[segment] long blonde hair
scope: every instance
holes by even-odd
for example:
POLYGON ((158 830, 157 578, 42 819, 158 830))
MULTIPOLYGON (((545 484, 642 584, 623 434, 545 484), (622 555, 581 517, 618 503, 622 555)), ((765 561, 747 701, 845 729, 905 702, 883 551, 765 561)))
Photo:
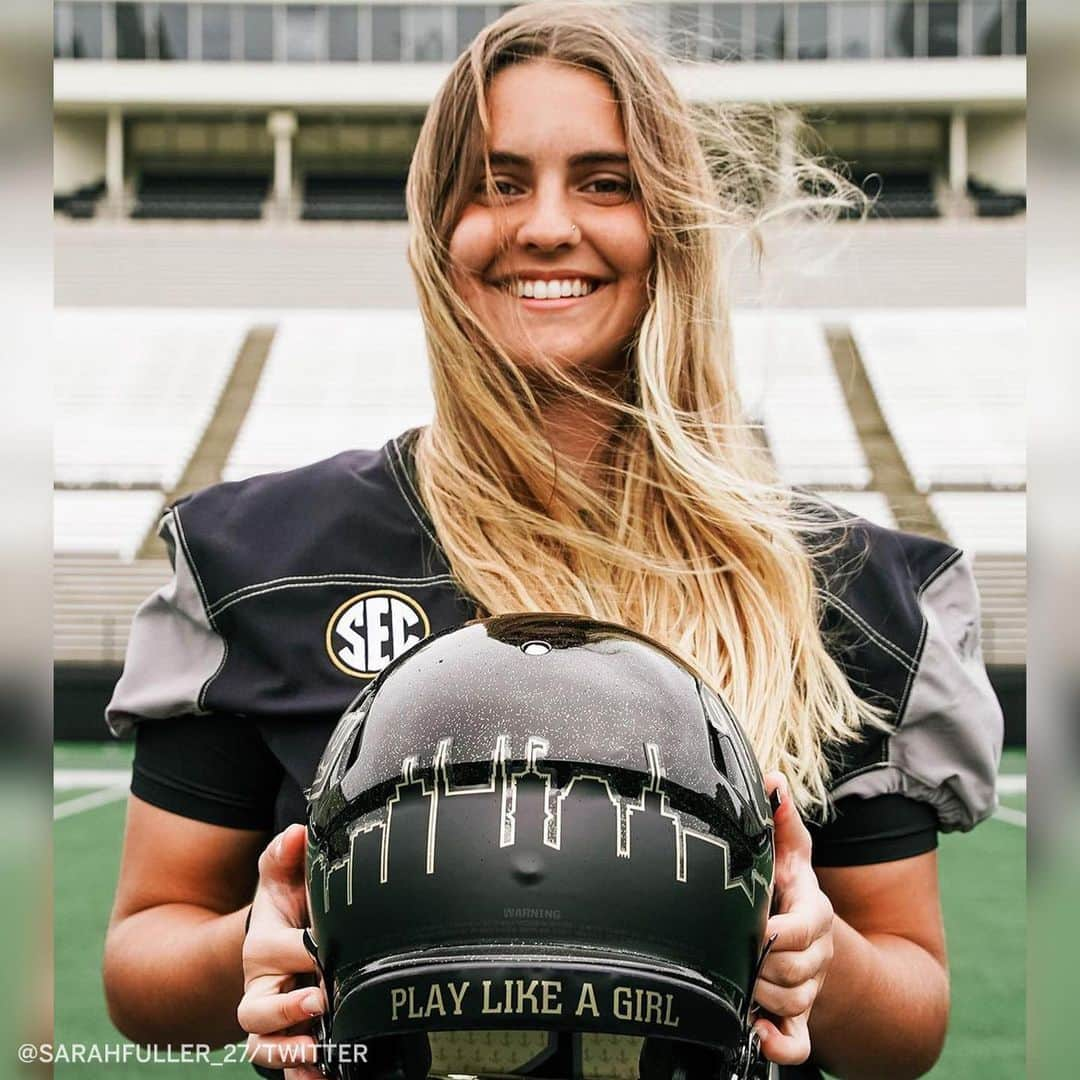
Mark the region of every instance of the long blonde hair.
POLYGON ((457 582, 488 613, 566 611, 619 622, 651 635, 684 657, 727 699, 745 728, 763 768, 780 768, 804 813, 828 808, 826 742, 852 740, 864 725, 883 721, 853 690, 821 639, 813 538, 837 533, 818 510, 797 509, 742 414, 734 378, 725 268, 725 242, 798 205, 815 213, 859 198, 855 189, 810 157, 777 154, 771 114, 703 107, 692 111, 678 96, 653 49, 621 17, 614 4, 539 1, 514 8, 482 31, 456 62, 426 115, 408 177, 409 258, 418 289, 432 371, 436 415, 415 444, 419 489, 457 582), (649 301, 627 350, 627 372, 616 393, 552 365, 548 375, 563 391, 581 394, 617 417, 600 456, 600 483, 560 468, 544 430, 542 392, 491 339, 453 287, 448 245, 455 224, 484 172, 490 127, 486 95, 492 79, 503 67, 536 59, 565 63, 605 78, 618 102, 633 176, 653 246, 649 301))

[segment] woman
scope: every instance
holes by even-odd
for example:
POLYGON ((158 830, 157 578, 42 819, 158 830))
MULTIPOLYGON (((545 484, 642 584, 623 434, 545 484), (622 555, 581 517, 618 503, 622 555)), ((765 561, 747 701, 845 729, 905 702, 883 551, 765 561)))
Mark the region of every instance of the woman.
POLYGON ((933 1064, 945 1039, 949 994, 935 855, 937 829, 968 828, 991 811, 1002 724, 978 652, 976 599, 968 567, 949 546, 850 522, 779 485, 741 419, 734 385, 719 243, 751 211, 768 212, 767 191, 806 191, 829 175, 809 165, 796 173, 760 154, 748 133, 704 112, 694 125, 650 50, 606 8, 542 2, 516 8, 485 30, 454 67, 426 117, 409 176, 410 252, 432 359, 435 422, 374 452, 349 452, 300 470, 209 489, 172 508, 163 521, 177 576, 140 610, 108 718, 117 734, 137 728, 136 759, 120 883, 106 947, 105 983, 115 1024, 138 1041, 237 1041, 264 1067, 313 1060, 310 1019, 325 1009, 304 948, 303 828, 303 790, 336 718, 363 681, 427 633, 487 612, 570 610, 631 625, 681 652, 731 703, 782 801, 777 813, 776 942, 757 989, 763 1050, 789 1077, 819 1075, 807 1059, 841 1077, 918 1076, 933 1064))

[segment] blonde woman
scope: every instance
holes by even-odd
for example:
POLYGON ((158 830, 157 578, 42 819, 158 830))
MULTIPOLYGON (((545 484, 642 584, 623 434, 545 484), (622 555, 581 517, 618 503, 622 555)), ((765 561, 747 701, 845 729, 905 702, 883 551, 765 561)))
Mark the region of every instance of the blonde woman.
MULTIPOLYGON (((410 250, 432 363, 435 421, 374 451, 351 451, 300 470, 210 488, 168 510, 161 526, 174 558, 175 580, 142 607, 108 717, 115 733, 136 732, 136 755, 123 862, 105 954, 105 986, 116 1026, 139 1042, 239 1041, 267 1076, 286 1052, 314 1061, 311 1018, 326 1009, 302 945, 304 792, 335 720, 364 681, 426 634, 482 614, 535 610, 573 611, 630 625, 673 647, 731 702, 778 794, 775 944, 757 989, 764 1052, 784 1076, 901 1077, 922 1075, 941 1053, 950 996, 935 852, 937 830, 968 829, 992 810, 1002 720, 979 657, 977 605, 968 564, 949 546, 852 522, 779 484, 743 420, 735 390, 722 260, 728 235, 770 209, 770 192, 800 191, 840 202, 844 184, 808 163, 789 176, 749 130, 681 103, 652 51, 609 7, 541 2, 515 8, 482 32, 455 65, 428 113, 408 178, 410 250)), ((319 1075, 310 1065, 285 1070, 291 1077, 319 1075)))

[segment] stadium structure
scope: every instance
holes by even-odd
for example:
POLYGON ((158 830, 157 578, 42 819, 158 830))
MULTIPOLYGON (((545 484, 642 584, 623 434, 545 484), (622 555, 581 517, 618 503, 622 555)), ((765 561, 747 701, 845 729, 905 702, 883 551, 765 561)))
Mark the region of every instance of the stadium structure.
MULTIPOLYGON (((455 56, 506 4, 114 2, 55 0, 56 404, 55 635, 57 736, 104 737, 101 707, 118 672, 134 607, 169 574, 154 526, 165 502, 205 484, 298 465, 352 446, 373 446, 430 416, 424 340, 405 254, 404 180, 424 110, 455 56)), ((761 278, 748 257, 734 260, 735 348, 743 395, 783 476, 872 519, 945 537, 972 553, 982 594, 984 652, 1006 712, 1009 742, 1024 739, 1026 619, 1024 408, 1025 0, 745 0, 741 2, 627 4, 667 53, 676 84, 693 100, 771 104, 814 125, 823 146, 878 198, 871 219, 771 237, 774 258, 761 278)))

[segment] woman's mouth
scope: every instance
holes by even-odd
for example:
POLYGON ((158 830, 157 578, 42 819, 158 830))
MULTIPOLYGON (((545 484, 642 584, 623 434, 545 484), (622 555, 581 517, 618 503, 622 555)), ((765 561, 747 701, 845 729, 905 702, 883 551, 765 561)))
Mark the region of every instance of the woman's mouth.
POLYGON ((593 279, 572 278, 552 280, 514 278, 497 284, 493 286, 508 294, 528 309, 540 311, 562 310, 580 303, 604 287, 608 283, 593 279))

